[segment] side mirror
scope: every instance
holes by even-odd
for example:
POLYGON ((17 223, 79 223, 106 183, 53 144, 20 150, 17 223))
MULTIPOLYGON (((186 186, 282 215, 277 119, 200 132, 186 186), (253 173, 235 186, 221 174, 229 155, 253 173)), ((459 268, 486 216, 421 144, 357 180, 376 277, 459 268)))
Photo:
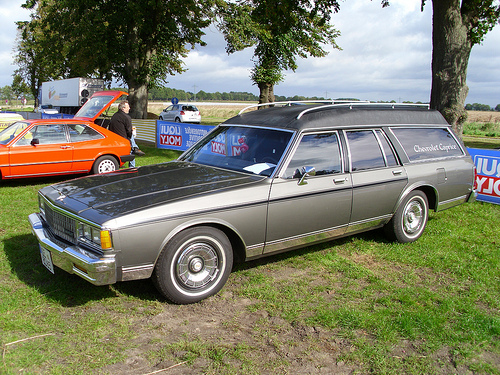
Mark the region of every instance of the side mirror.
POLYGON ((315 167, 311 166, 304 166, 306 167, 302 167, 300 172, 301 176, 300 181, 299 179, 298 185, 306 185, 307 183, 306 178, 317 175, 316 174, 315 167))
POLYGON ((38 138, 33 138, 30 143, 33 147, 34 146, 40 143, 38 138))

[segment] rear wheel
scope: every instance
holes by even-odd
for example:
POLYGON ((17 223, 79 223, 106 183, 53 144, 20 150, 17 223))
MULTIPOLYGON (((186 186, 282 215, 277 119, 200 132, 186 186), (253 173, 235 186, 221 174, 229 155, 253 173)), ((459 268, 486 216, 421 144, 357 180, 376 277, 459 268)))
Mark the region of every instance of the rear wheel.
POLYGON ((175 120, 175 122, 182 122, 180 118, 178 117, 176 117, 175 120))
POLYGON ((402 243, 406 243, 416 241, 422 234, 426 226, 428 218, 428 201, 426 196, 422 191, 416 190, 409 194, 397 209, 393 217, 385 227, 385 234, 391 239, 402 243))
POLYGON ((210 227, 194 227, 183 231, 176 235, 163 249, 156 264, 152 279, 158 291, 172 302, 182 304, 195 303, 215 294, 224 286, 230 274, 233 262, 233 254, 231 244, 226 235, 220 230, 210 227))
POLYGON ((112 172, 118 169, 118 163, 116 159, 112 156, 106 155, 98 158, 95 162, 93 166, 92 171, 94 174, 99 174, 103 173, 112 172))

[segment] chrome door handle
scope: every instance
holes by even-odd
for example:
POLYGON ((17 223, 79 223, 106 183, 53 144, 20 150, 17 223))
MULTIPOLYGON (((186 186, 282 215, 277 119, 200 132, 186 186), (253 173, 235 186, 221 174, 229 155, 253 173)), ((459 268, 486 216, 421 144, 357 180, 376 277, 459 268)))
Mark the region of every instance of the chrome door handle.
POLYGON ((399 175, 403 173, 403 171, 401 170, 395 170, 391 172, 394 174, 392 175, 399 175))

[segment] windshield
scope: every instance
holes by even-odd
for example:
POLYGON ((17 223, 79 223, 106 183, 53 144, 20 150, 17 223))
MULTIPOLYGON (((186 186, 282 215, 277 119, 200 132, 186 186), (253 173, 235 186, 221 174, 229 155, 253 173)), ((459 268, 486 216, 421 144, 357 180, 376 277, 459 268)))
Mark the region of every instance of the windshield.
POLYGON ((80 109, 76 114, 75 117, 79 117, 92 118, 96 117, 99 112, 114 99, 115 99, 115 95, 101 95, 99 96, 95 96, 89 99, 80 109))
POLYGON ((185 161, 243 172, 258 174, 268 176, 272 174, 288 145, 292 136, 293 132, 257 128, 233 126, 221 126, 212 132, 199 143, 185 153, 180 159, 185 161))
POLYGON ((13 139, 25 129, 28 127, 28 123, 24 122, 16 122, 11 125, 5 129, 0 132, 0 144, 4 145, 8 143, 13 139))

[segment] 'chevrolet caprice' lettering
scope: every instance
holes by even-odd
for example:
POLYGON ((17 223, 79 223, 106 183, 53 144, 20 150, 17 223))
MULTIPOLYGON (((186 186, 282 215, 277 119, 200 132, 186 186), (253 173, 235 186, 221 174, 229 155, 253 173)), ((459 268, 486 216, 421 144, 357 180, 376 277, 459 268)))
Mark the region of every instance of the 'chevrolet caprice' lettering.
POLYGON ((439 145, 422 146, 416 145, 414 146, 414 150, 416 153, 423 152, 431 152, 440 150, 443 151, 457 150, 457 145, 450 144, 446 145, 444 145, 440 143, 439 145))
MULTIPOLYGON (((424 233, 430 210, 441 211, 476 199, 475 168, 468 152, 439 113, 424 106, 363 103, 286 103, 259 110, 245 110, 221 124, 187 150, 176 161, 61 182, 39 190, 39 212, 28 216, 38 242, 41 262, 52 274, 58 269, 75 274, 95 285, 106 285, 124 281, 151 278, 158 291, 166 298, 178 304, 194 303, 218 293, 227 281, 234 262, 254 259, 382 227, 388 239, 402 243, 416 241, 424 233)), ((499 191, 498 164, 483 161, 481 168, 489 173, 477 180, 480 188, 493 194, 499 191)), ((172 130, 161 142, 177 142, 177 129, 172 130)))

